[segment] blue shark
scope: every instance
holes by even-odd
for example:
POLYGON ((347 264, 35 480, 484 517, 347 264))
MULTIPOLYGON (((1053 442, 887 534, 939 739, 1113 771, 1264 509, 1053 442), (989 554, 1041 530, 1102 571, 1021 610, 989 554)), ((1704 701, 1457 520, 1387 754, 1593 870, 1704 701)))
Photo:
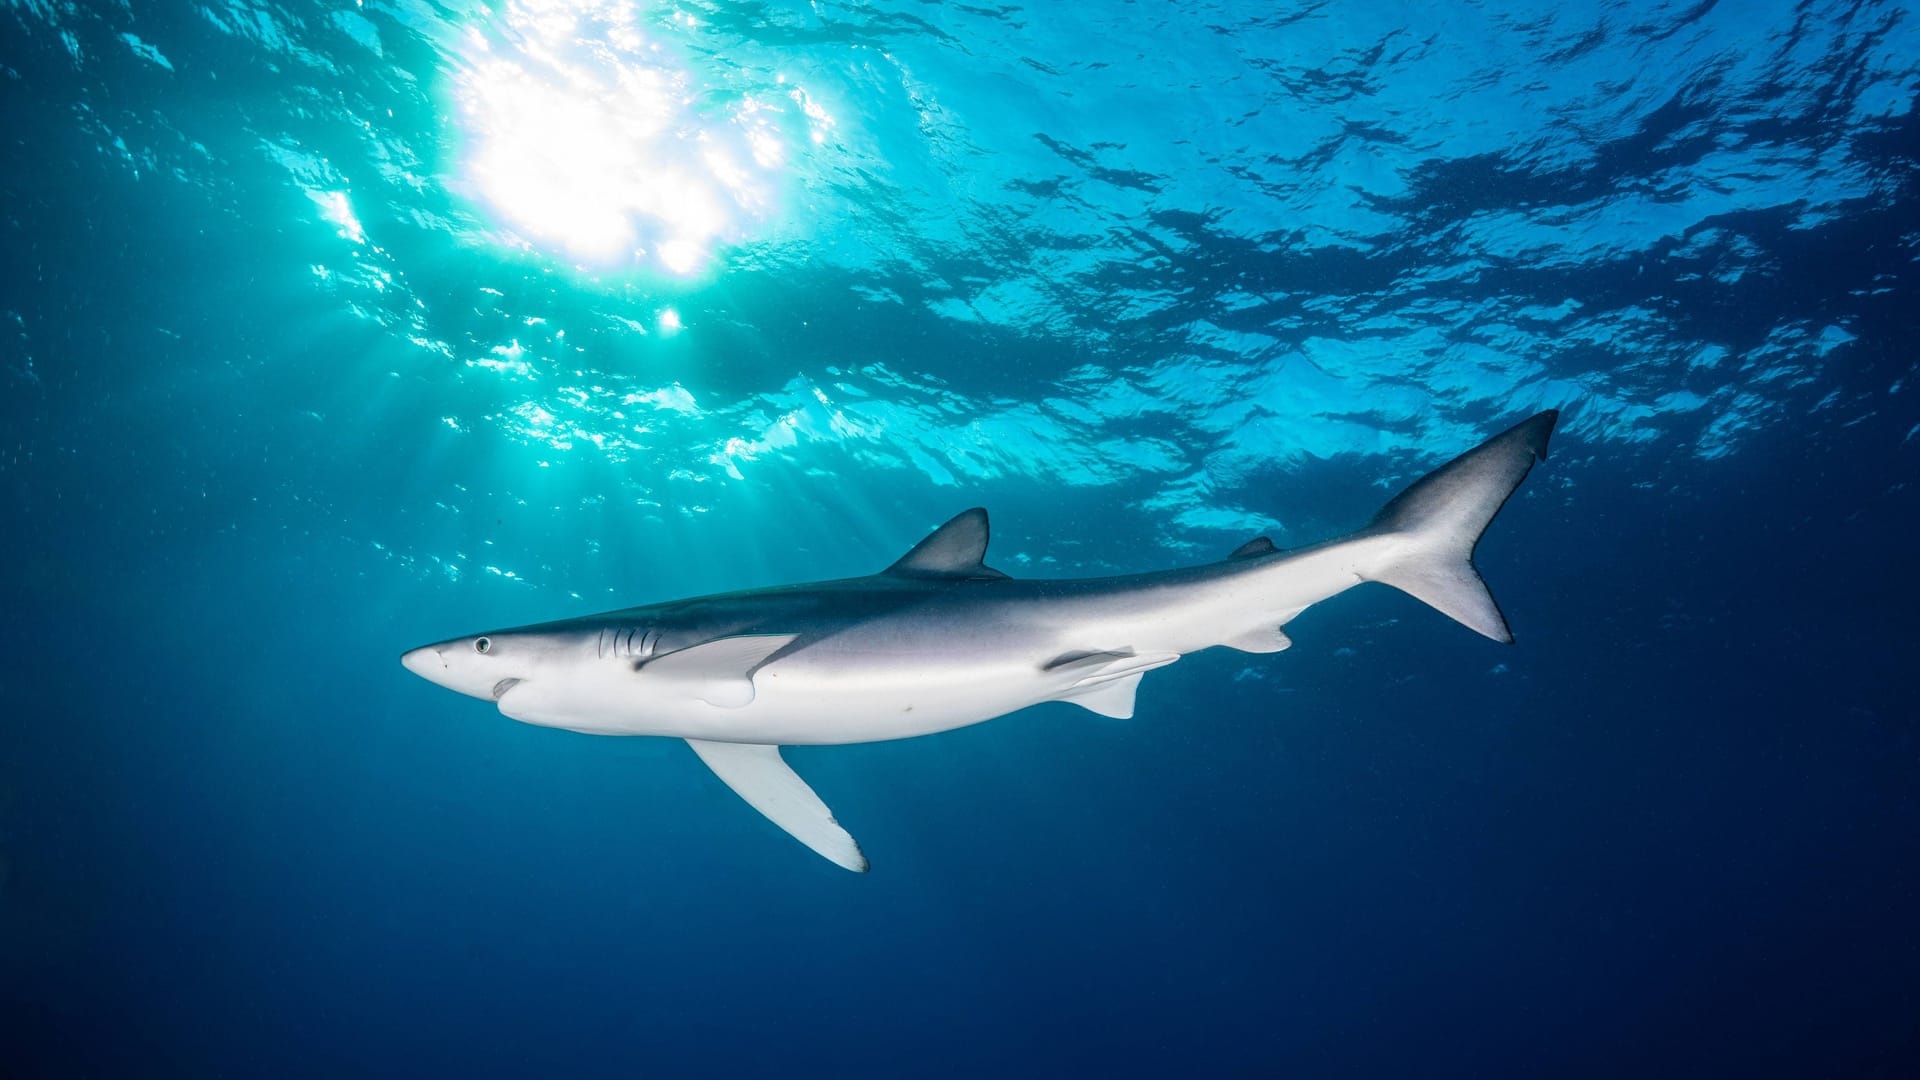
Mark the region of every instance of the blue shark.
POLYGON ((783 746, 852 744, 929 735, 991 720, 1042 702, 1066 701, 1108 717, 1132 717, 1142 675, 1214 646, 1262 655, 1289 647, 1285 626, 1307 608, 1369 581, 1396 587, 1491 640, 1511 643, 1513 634, 1472 561, 1479 538, 1546 449, 1559 413, 1548 410, 1521 422, 1411 484, 1354 533, 1290 551, 1256 537, 1219 562, 1148 573, 1085 579, 1017 579, 985 565, 990 526, 984 509, 962 511, 877 575, 692 598, 453 638, 407 651, 404 667, 443 687, 492 703, 509 719, 577 732, 681 738, 735 793, 808 848, 843 868, 865 872, 869 859, 815 791, 784 762, 783 746))

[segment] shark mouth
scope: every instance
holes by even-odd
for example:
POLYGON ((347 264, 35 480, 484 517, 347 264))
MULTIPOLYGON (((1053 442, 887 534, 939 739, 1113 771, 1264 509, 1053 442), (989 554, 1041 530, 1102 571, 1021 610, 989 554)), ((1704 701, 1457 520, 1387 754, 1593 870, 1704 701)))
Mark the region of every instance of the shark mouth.
POLYGON ((492 699, 497 702, 509 691, 519 684, 522 680, 518 678, 505 678, 496 683, 492 689, 492 699))

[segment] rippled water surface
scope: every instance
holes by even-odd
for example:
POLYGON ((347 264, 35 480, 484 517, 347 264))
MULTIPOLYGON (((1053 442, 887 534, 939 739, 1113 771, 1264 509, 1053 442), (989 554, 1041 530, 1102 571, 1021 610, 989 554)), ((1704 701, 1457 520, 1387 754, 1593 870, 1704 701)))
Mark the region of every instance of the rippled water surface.
POLYGON ((1099 3, 1045 6, 509 0, 495 4, 10 1, 0 20, 0 479, 10 507, 0 538, 0 1023, 31 1075, 943 1075, 1016 1074, 1905 1075, 1919 1068, 1920 754, 1911 686, 1920 423, 1920 12, 1901 2, 1099 3), (744 808, 679 745, 535 731, 407 676, 397 652, 451 634, 711 591, 872 572, 961 508, 993 509, 993 563, 1019 576, 1086 576, 1211 561, 1258 533, 1295 547, 1354 528, 1407 479, 1541 408, 1564 410, 1554 449, 1479 552, 1520 642, 1504 652, 1387 590, 1358 590, 1301 618, 1285 656, 1202 653, 1147 679, 1129 722, 1053 705, 935 739, 791 754, 876 862, 866 879, 818 863, 744 808))

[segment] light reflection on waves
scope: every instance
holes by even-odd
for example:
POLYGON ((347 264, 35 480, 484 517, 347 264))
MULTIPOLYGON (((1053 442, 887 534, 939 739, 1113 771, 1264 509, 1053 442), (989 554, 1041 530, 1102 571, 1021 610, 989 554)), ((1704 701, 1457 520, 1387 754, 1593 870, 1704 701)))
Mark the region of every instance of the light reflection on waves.
POLYGON ((1692 9, 1687 22, 1614 31, 1570 16, 1447 26, 1472 48, 1439 49, 1400 28, 1304 17, 1283 36, 1244 26, 1218 44, 1140 51, 1146 28, 1021 25, 1007 52, 979 57, 983 29, 954 11, 886 39, 895 79, 864 112, 894 171, 833 186, 844 243, 803 252, 755 249, 760 266, 853 255, 860 295, 906 308, 901 318, 931 335, 985 326, 1074 344, 1103 362, 1063 364, 998 394, 952 391, 929 397, 883 380, 830 407, 812 400, 823 379, 802 377, 690 417, 682 448, 737 476, 770 455, 805 454, 819 444, 873 443, 865 459, 915 469, 939 484, 1026 474, 1083 483, 1164 482, 1149 504, 1178 512, 1177 492, 1228 490, 1262 462, 1455 446, 1496 416, 1572 404, 1569 430, 1587 438, 1644 442, 1687 431, 1696 454, 1724 455, 1752 428, 1780 417, 1854 334, 1841 322, 1768 311, 1773 324, 1709 323, 1671 298, 1682 284, 1710 282, 1726 296, 1775 270, 1780 229, 1807 229, 1885 198, 1872 158, 1830 132, 1836 119, 1864 134, 1899 114, 1901 28, 1887 20, 1809 29, 1692 9), (969 120, 990 110, 1032 121, 995 126, 969 120), (1044 100, 1070 83, 1079 108, 1044 100), (1653 68, 1676 77, 1635 81, 1622 72, 1653 68), (1231 73, 1198 83, 1194 69, 1231 73))
POLYGON ((702 73, 678 58, 701 37, 700 18, 684 9, 663 17, 627 0, 509 0, 494 15, 469 22, 452 79, 461 114, 465 179, 494 211, 539 247, 600 267, 648 267, 687 275, 705 267, 722 241, 739 241, 776 213, 781 176, 794 147, 825 142, 835 120, 818 100, 779 72, 702 73))
POLYGON ((1143 504, 1185 521, 1240 520, 1246 478, 1271 463, 1342 454, 1440 454, 1504 415, 1569 404, 1568 435, 1624 443, 1677 442, 1701 456, 1733 453, 1757 427, 1804 409, 1840 426, 1884 403, 1855 389, 1834 397, 1860 301, 1892 290, 1887 273, 1798 259, 1841 225, 1907 197, 1878 144, 1911 129, 1920 25, 1886 4, 1652 5, 1606 21, 1560 5, 1509 3, 1420 14, 1368 4, 1162 8, 1152 21, 1118 8, 1040 15, 940 4, 838 11, 804 5, 707 5, 696 28, 662 15, 640 29, 672 38, 692 94, 722 118, 788 68, 836 105, 798 100, 793 122, 833 120, 834 152, 787 159, 800 219, 721 254, 714 288, 687 293, 569 274, 563 260, 493 251, 494 230, 445 188, 458 148, 441 97, 470 68, 469 23, 416 4, 332 19, 236 0, 187 25, 81 33, 104 13, 31 6, 21 16, 75 29, 75 63, 88 71, 184 79, 218 50, 183 48, 185 34, 220 35, 237 72, 263 63, 287 71, 284 100, 252 100, 229 136, 178 108, 158 120, 100 99, 81 119, 104 153, 143 177, 177 177, 224 194, 229 162, 266 157, 314 229, 290 254, 328 298, 412 345, 380 363, 454 391, 422 423, 565 454, 732 482, 777 459, 900 470, 944 485, 1020 476, 1139 488, 1143 504), (815 336, 790 340, 791 314, 742 291, 800 293, 815 336), (686 310, 686 333, 669 342, 663 310, 686 310), (757 360, 734 345, 757 334, 757 360))

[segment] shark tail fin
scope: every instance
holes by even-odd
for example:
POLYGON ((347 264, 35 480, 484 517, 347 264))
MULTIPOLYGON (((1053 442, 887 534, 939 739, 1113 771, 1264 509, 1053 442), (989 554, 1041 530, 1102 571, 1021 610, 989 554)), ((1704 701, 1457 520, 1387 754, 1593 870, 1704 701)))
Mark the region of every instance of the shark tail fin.
POLYGON ((1537 460, 1545 460, 1548 442, 1559 415, 1555 409, 1533 416, 1421 478, 1386 504, 1364 531, 1369 535, 1390 535, 1405 541, 1362 576, 1400 589, 1488 638, 1509 644, 1513 639, 1507 623, 1471 559, 1480 537, 1537 460))

